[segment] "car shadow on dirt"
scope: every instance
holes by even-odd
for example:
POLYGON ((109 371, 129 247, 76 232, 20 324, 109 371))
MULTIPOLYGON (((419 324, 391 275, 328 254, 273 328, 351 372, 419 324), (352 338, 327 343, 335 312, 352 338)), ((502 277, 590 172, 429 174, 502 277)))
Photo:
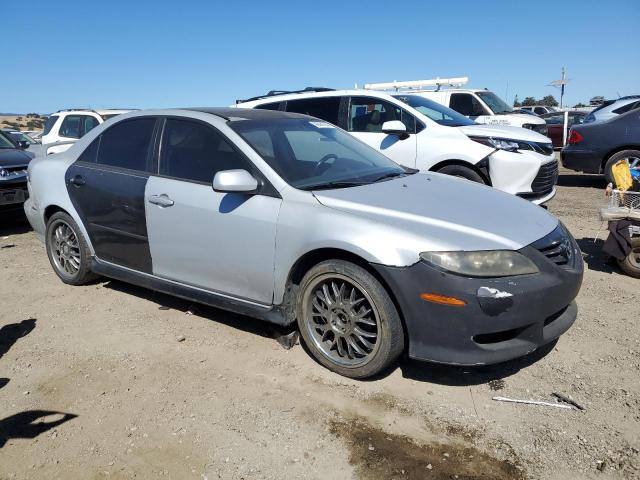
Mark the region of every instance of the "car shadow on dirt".
MULTIPOLYGON (((130 295, 134 295, 157 304, 160 310, 175 310, 190 315, 195 315, 253 334, 268 338, 273 338, 286 329, 282 329, 275 325, 261 320, 183 299, 113 279, 110 279, 103 283, 103 287, 130 295)), ((104 278, 95 283, 104 282, 104 278)))
POLYGON ((23 211, 13 211, 11 212, 0 212, 0 237, 26 233, 31 231, 31 227, 23 211))
POLYGON ((569 187, 588 187, 592 188, 603 189, 606 187, 607 183, 603 175, 594 175, 579 173, 560 173, 557 183, 558 186, 569 187))

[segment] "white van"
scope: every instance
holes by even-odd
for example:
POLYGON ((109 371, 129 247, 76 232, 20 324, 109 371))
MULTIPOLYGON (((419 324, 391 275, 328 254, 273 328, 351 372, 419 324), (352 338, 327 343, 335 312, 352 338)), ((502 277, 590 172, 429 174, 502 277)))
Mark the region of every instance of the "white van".
MULTIPOLYGON (((368 90, 335 90, 324 88, 309 88, 293 92, 272 91, 268 94, 237 102, 237 107, 276 110, 310 115, 342 128, 398 163, 407 167, 447 174, 486 184, 541 205, 554 196, 558 172, 558 166, 550 139, 533 131, 520 128, 481 125, 446 107, 412 92, 391 95, 387 93, 368 90)), ((328 156, 326 162, 334 161, 328 156)))
POLYGON ((454 79, 442 79, 366 84, 364 88, 372 90, 383 90, 401 92, 413 95, 419 95, 437 102, 454 110, 472 119, 477 123, 501 126, 521 127, 529 129, 546 136, 547 132, 546 122, 542 119, 532 115, 513 113, 513 108, 494 93, 486 89, 472 89, 454 88, 440 89, 444 85, 464 85, 468 80, 467 76, 454 79), (435 86, 436 90, 426 88, 435 86))

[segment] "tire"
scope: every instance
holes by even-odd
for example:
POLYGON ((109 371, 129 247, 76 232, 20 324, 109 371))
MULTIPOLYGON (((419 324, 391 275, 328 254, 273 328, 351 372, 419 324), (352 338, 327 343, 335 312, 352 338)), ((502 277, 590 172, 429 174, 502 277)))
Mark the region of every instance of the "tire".
POLYGON ((604 168, 604 173, 607 183, 613 183, 614 181, 612 173, 612 168, 615 163, 622 159, 629 158, 633 158, 638 159, 637 165, 640 166, 640 150, 623 150, 612 155, 606 162, 604 168))
POLYGON ((90 271, 91 255, 88 245, 78 226, 71 216, 63 212, 57 212, 48 220, 45 236, 45 240, 47 255, 54 271, 63 282, 72 285, 82 285, 98 277, 90 271))
POLYGON ((640 278, 640 237, 636 237, 631 239, 631 245, 632 249, 628 256, 623 260, 619 260, 617 261, 620 268, 628 275, 636 278, 640 278))
POLYGON ((483 184, 487 184, 486 183, 483 177, 471 168, 461 165, 447 165, 436 171, 440 173, 462 178, 475 182, 483 184))
POLYGON ((341 260, 329 260, 320 263, 309 270, 302 279, 296 301, 296 316, 301 335, 309 351, 320 364, 341 375, 352 378, 365 378, 378 374, 391 366, 404 350, 404 331, 398 311, 386 290, 376 278, 364 269, 352 263, 341 260))

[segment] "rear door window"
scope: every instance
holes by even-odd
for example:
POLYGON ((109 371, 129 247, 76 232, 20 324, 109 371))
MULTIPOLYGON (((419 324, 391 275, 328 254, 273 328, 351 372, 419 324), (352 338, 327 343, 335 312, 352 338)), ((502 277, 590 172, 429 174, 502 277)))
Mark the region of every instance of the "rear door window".
POLYGON ((82 115, 69 115, 64 118, 60 128, 59 135, 63 137, 79 139, 83 135, 81 134, 82 128, 82 115))
POLYGON ((99 125, 98 121, 95 117, 86 115, 88 116, 82 116, 83 121, 82 122, 82 135, 86 134, 87 133, 94 128, 99 125))
POLYGON ((371 97, 352 97, 349 106, 348 130, 352 132, 362 132, 381 133, 383 124, 388 121, 398 120, 404 123, 408 133, 416 133, 416 118, 398 106, 383 100, 371 97))
POLYGON ((145 172, 154 173, 151 151, 153 134, 156 121, 156 117, 143 117, 120 122, 106 130, 100 137, 99 147, 97 157, 97 163, 102 165, 145 172))
MULTIPOLYGON (((199 122, 172 118, 167 119, 162 137, 161 154, 159 172, 162 175, 183 180, 211 184, 215 175, 219 171, 238 169, 253 170, 247 159, 238 152, 226 138, 212 127, 199 122)), ((262 145, 265 150, 272 152, 273 146, 264 139, 262 145)))
POLYGON ((286 110, 288 112, 299 113, 308 115, 322 119, 335 125, 338 125, 339 119, 340 97, 320 97, 322 98, 317 98, 294 100, 287 101, 286 110))

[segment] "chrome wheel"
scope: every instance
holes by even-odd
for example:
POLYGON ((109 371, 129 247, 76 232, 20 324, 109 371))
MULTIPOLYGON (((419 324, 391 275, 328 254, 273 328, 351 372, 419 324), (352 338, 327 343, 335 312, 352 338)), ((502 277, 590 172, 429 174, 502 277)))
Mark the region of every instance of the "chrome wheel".
POLYGON ((52 258, 56 267, 60 272, 70 276, 75 276, 79 271, 81 264, 81 257, 79 240, 75 231, 65 222, 59 220, 50 230, 50 242, 52 258))
POLYGON ((373 358, 379 346, 380 320, 378 310, 366 290, 355 281, 343 275, 333 273, 318 276, 310 284, 303 302, 303 311, 306 317, 305 322, 310 337, 322 354, 334 363, 349 367, 361 366, 373 358))
POLYGON ((636 157, 628 157, 627 160, 630 167, 631 168, 640 168, 640 158, 636 157))

